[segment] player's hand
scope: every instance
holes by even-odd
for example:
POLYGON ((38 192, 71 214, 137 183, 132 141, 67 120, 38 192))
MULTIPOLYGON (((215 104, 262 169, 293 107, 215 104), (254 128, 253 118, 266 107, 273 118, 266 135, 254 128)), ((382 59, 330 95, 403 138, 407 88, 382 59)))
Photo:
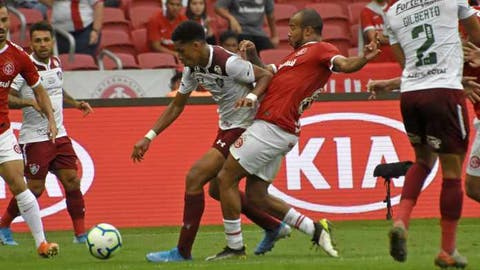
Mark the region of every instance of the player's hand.
POLYGON ((252 108, 256 105, 256 101, 253 100, 245 97, 243 97, 238 100, 237 100, 235 104, 235 108, 248 107, 252 107, 252 108))
POLYGON ((469 62, 470 66, 477 68, 480 67, 480 48, 479 48, 472 43, 470 42, 463 43, 464 61, 469 62))
POLYGON ((462 79, 462 83, 464 87, 464 92, 467 98, 474 104, 478 102, 480 102, 480 84, 476 81, 477 77, 470 77, 464 76, 462 79))
POLYGON ((55 143, 55 140, 58 133, 58 131, 55 120, 52 117, 52 119, 48 121, 48 133, 49 139, 53 142, 51 143, 55 143))
MULTIPOLYGON (((369 61, 375 58, 381 51, 379 48, 379 42, 378 38, 376 38, 373 40, 368 44, 364 46, 363 51, 363 56, 367 59, 365 60, 369 61)), ((378 34, 377 35, 378 37, 378 34)))
POLYGON ((371 95, 367 98, 370 100, 372 100, 376 99, 378 93, 379 94, 390 90, 388 83, 388 80, 369 80, 367 84, 367 90, 370 94, 371 95))
POLYGON ((77 108, 83 112, 83 115, 84 117, 93 112, 93 110, 89 103, 84 101, 79 101, 78 104, 77 108))
POLYGON ((149 147, 151 141, 149 139, 144 137, 144 138, 141 139, 134 145, 133 150, 131 156, 131 160, 132 158, 133 162, 140 162, 144 159, 144 155, 147 151, 149 147))
POLYGON ((248 60, 250 54, 256 54, 256 49, 255 45, 252 41, 248 40, 242 40, 239 45, 239 54, 242 58, 243 59, 248 60))

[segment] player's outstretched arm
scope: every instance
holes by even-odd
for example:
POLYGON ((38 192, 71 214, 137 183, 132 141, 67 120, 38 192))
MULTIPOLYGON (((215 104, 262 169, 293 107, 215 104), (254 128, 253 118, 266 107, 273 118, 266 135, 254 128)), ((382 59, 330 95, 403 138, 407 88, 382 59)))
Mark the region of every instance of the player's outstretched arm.
POLYGON ((250 62, 255 65, 267 70, 272 73, 275 73, 271 65, 265 64, 260 58, 257 52, 255 45, 252 41, 248 40, 242 40, 239 45, 239 55, 244 59, 250 62))
POLYGON ((20 109, 26 107, 33 107, 37 112, 42 113, 40 108, 37 103, 34 99, 25 99, 18 96, 18 92, 15 90, 11 89, 8 96, 8 102, 9 108, 14 109, 20 109))
POLYGON ((369 99, 376 99, 377 95, 384 92, 388 92, 400 88, 401 80, 400 76, 395 78, 383 80, 370 80, 367 84, 367 91, 371 93, 370 94, 369 99))
POLYGON ((364 48, 362 56, 348 57, 349 58, 343 57, 335 57, 333 61, 333 71, 340 72, 349 73, 354 72, 360 70, 364 66, 371 60, 377 56, 380 51, 377 40, 374 40, 368 44, 364 48))
POLYGON ((72 106, 82 111, 83 112, 83 116, 87 116, 89 114, 93 112, 93 110, 89 103, 84 101, 78 101, 71 96, 64 88, 63 91, 63 100, 64 104, 67 104, 72 106))
POLYGON ((166 109, 157 120, 152 128, 147 132, 145 136, 135 143, 131 156, 131 159, 135 162, 139 162, 143 160, 144 156, 147 151, 152 140, 178 118, 178 116, 182 113, 187 102, 188 98, 190 94, 183 94, 178 91, 176 95, 166 109))
POLYGON ((36 87, 32 88, 35 96, 36 101, 43 113, 46 117, 48 121, 48 130, 50 139, 54 142, 58 132, 55 120, 53 113, 52 105, 49 97, 46 91, 42 85, 38 84, 36 87))

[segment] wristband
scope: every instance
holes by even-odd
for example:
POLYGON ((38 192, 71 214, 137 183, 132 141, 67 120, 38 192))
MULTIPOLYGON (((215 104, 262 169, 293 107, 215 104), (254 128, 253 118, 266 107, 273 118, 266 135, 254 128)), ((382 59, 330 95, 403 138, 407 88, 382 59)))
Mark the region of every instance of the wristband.
POLYGON ((154 131, 152 130, 149 130, 144 137, 150 140, 151 142, 157 135, 158 134, 154 131))
POLYGON ((248 99, 253 100, 251 101, 256 102, 258 98, 257 95, 256 95, 253 93, 248 93, 245 98, 248 99))

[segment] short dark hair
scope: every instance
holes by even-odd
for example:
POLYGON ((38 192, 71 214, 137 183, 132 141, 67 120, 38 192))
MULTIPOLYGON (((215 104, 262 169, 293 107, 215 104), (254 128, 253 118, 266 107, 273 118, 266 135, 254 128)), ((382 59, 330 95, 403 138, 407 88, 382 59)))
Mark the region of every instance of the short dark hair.
POLYGON ((235 38, 238 42, 238 34, 230 30, 225 30, 227 31, 222 32, 219 38, 220 44, 222 44, 227 40, 231 38, 235 38))
POLYGON ((203 27, 198 23, 194 21, 190 20, 181 23, 177 26, 173 32, 171 37, 173 42, 182 42, 182 43, 200 40, 201 41, 205 41, 206 37, 205 36, 205 31, 203 27))
POLYGON ((31 38, 33 33, 35 31, 48 31, 53 38, 53 29, 51 25, 46 21, 39 21, 39 22, 32 24, 30 27, 29 33, 31 38))
MULTIPOLYGON (((188 1, 186 9, 186 14, 187 18, 191 19, 192 20, 194 19, 194 15, 190 8, 190 3, 191 5, 192 0, 188 0, 188 1)), ((204 8, 205 7, 201 15, 199 16, 203 19, 206 19, 207 17, 207 1, 205 0, 203 0, 204 4, 204 8)))
POLYGON ((323 26, 323 22, 321 17, 315 9, 314 9, 308 8, 310 9, 303 9, 297 12, 301 14, 301 27, 304 28, 309 26, 313 28, 316 34, 320 35, 322 34, 323 26))

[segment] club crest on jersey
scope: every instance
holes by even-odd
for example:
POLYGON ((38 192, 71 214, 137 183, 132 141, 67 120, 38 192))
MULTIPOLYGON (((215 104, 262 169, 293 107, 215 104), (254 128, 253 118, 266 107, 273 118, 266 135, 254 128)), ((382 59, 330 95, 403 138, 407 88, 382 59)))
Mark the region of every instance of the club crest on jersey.
POLYGON ((12 62, 7 62, 3 67, 3 71, 5 74, 6 75, 12 75, 14 73, 15 67, 12 62))
POLYGON ((295 56, 299 56, 303 55, 307 52, 308 48, 304 48, 302 49, 295 54, 295 56))
POLYGON ((34 163, 35 164, 29 164, 29 170, 32 175, 34 175, 39 172, 40 167, 39 165, 34 163))
POLYGON ((222 75, 222 70, 220 66, 219 65, 215 65, 214 68, 214 72, 219 75, 222 75))

